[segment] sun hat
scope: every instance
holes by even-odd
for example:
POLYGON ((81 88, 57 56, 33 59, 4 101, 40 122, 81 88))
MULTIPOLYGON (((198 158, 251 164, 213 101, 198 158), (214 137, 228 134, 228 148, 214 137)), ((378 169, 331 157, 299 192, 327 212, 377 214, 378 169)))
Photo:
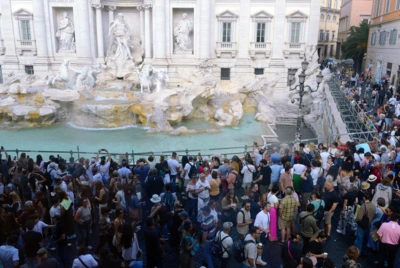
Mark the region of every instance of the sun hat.
POLYGON ((368 180, 368 182, 372 182, 376 181, 377 177, 375 175, 371 174, 368 178, 367 182, 368 180))
POLYGON ((362 182, 361 186, 362 190, 368 190, 370 188, 370 184, 369 183, 364 181, 365 182, 362 182))
POLYGON ((161 197, 159 195, 155 194, 154 194, 150 200, 150 201, 154 203, 158 203, 161 202, 161 197))
POLYGON ((226 222, 224 223, 223 224, 223 228, 221 229, 225 230, 230 229, 233 225, 233 223, 231 222, 226 222))

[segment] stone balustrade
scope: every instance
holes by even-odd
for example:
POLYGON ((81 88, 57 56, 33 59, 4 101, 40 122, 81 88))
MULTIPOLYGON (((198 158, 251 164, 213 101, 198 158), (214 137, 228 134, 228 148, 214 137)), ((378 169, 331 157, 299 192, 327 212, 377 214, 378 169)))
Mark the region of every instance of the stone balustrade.
POLYGON ((235 42, 217 42, 216 51, 217 57, 220 57, 222 53, 231 53, 231 55, 233 58, 236 57, 237 51, 237 43, 235 42))
POLYGON ((272 46, 271 42, 251 42, 250 45, 250 55, 253 59, 257 53, 261 53, 266 55, 264 56, 268 58, 270 55, 272 50, 272 46))
POLYGON ((37 54, 36 41, 37 40, 16 40, 16 49, 18 54, 21 55, 22 55, 24 51, 33 53, 35 55, 37 54))

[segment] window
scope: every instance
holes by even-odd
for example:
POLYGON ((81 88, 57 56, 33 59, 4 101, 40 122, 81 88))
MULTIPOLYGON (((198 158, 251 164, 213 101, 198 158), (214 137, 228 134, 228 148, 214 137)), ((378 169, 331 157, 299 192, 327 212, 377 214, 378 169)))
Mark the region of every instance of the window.
POLYGON ((34 74, 34 67, 31 65, 25 65, 25 73, 30 75, 34 74))
POLYGON ((223 29, 222 38, 222 42, 231 42, 231 34, 232 24, 229 22, 223 22, 223 29))
POLYGON ((320 41, 323 41, 324 39, 324 31, 322 30, 320 30, 320 41))
POLYGON ((397 31, 398 30, 394 29, 390 31, 389 44, 391 45, 395 45, 396 43, 397 35, 397 31))
POLYGON ((326 41, 329 41, 329 31, 326 31, 326 41))
POLYGON ((333 21, 336 21, 337 19, 336 15, 333 16, 333 21))
POLYGON ((299 43, 300 41, 300 29, 301 23, 299 22, 292 22, 291 25, 291 35, 290 42, 293 43, 299 43))
POLYGON ((386 12, 384 13, 388 13, 390 8, 390 0, 386 0, 386 12))
POLYGON ((331 8, 332 2, 332 0, 328 0, 327 5, 327 7, 331 8))
POLYGON ((386 41, 386 31, 381 31, 379 37, 379 44, 381 45, 385 45, 386 41))
POLYGON ((264 68, 255 68, 254 70, 254 74, 257 75, 263 75, 264 73, 264 68))
POLYGON ((399 9, 400 9, 400 0, 397 0, 396 3, 396 10, 399 9))
POLYGON ((324 20, 325 17, 324 14, 321 14, 320 19, 323 20, 324 20))
POLYGON ((380 0, 376 0, 376 6, 375 15, 376 17, 379 16, 380 2, 380 0))
POLYGON ((332 31, 332 41, 335 41, 335 31, 332 31))
POLYGON ((266 23, 257 23, 257 33, 256 42, 259 43, 264 43, 265 41, 265 35, 266 27, 266 23))
POLYGON ((334 5, 334 9, 338 9, 338 0, 335 0, 334 5))
POLYGON ((376 39, 376 32, 373 32, 371 35, 371 45, 375 45, 376 39))
POLYGON ((221 68, 221 80, 230 80, 230 68, 221 68))
POLYGON ((393 64, 392 63, 388 62, 387 64, 387 68, 386 73, 390 78, 391 75, 392 66, 393 64))
POLYGON ((331 18, 331 16, 329 15, 327 15, 327 20, 330 20, 331 18))
POLYGON ((22 40, 31 40, 31 34, 30 25, 30 21, 28 20, 23 20, 22 19, 21 24, 22 40))

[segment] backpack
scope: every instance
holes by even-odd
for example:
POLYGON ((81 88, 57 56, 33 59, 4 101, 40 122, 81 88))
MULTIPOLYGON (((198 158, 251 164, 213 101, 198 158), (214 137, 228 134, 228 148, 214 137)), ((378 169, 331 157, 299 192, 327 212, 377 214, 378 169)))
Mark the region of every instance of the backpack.
POLYGON ((244 249, 245 245, 249 244, 250 243, 254 243, 255 245, 255 242, 251 240, 244 240, 244 238, 242 242, 242 240, 237 240, 233 245, 233 255, 235 259, 238 263, 240 263, 244 262, 247 258, 245 255, 244 249))
POLYGON ((168 211, 173 211, 174 205, 174 201, 173 194, 170 192, 165 192, 164 196, 163 194, 162 203, 170 210, 168 211))
POLYGON ((222 258, 223 254, 228 251, 227 250, 223 245, 222 243, 225 239, 229 237, 229 235, 228 235, 221 240, 221 230, 219 233, 218 239, 214 241, 212 245, 210 250, 213 256, 217 257, 218 258, 222 258))
POLYGON ((191 162, 187 163, 190 165, 190 169, 188 175, 190 180, 192 177, 194 176, 192 175, 197 175, 198 173, 198 171, 195 165, 190 163, 191 162))
POLYGON ((102 177, 102 181, 104 186, 109 185, 108 182, 107 178, 106 177, 103 173, 100 173, 102 177))
POLYGON ((299 222, 301 227, 302 227, 304 222, 305 222, 305 219, 309 216, 311 216, 311 214, 309 214, 301 218, 300 216, 299 218, 299 222))
POLYGON ((236 179, 234 183, 234 188, 236 189, 240 189, 242 187, 243 183, 243 177, 238 173, 229 172, 231 173, 229 174, 234 174, 236 177, 236 179))
POLYGON ((360 221, 357 221, 358 226, 363 229, 364 229, 364 230, 369 228, 370 224, 369 223, 369 219, 365 203, 364 206, 364 210, 363 215, 360 221))
POLYGON ((322 206, 322 199, 319 204, 318 210, 314 213, 314 218, 318 221, 322 221, 324 217, 325 212, 324 210, 324 206, 322 206))
POLYGON ((47 186, 51 186, 53 182, 52 178, 51 177, 51 172, 56 169, 52 169, 48 170, 47 167, 44 174, 44 176, 46 180, 46 184, 47 186))

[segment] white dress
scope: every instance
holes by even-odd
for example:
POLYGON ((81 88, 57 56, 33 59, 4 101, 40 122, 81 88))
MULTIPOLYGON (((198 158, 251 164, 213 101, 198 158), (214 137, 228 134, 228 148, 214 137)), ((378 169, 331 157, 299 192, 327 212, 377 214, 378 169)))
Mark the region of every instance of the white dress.
POLYGON ((128 249, 122 248, 122 255, 123 259, 128 261, 132 260, 136 260, 137 256, 137 254, 140 250, 136 234, 135 232, 132 239, 132 242, 131 247, 127 248, 128 249))

